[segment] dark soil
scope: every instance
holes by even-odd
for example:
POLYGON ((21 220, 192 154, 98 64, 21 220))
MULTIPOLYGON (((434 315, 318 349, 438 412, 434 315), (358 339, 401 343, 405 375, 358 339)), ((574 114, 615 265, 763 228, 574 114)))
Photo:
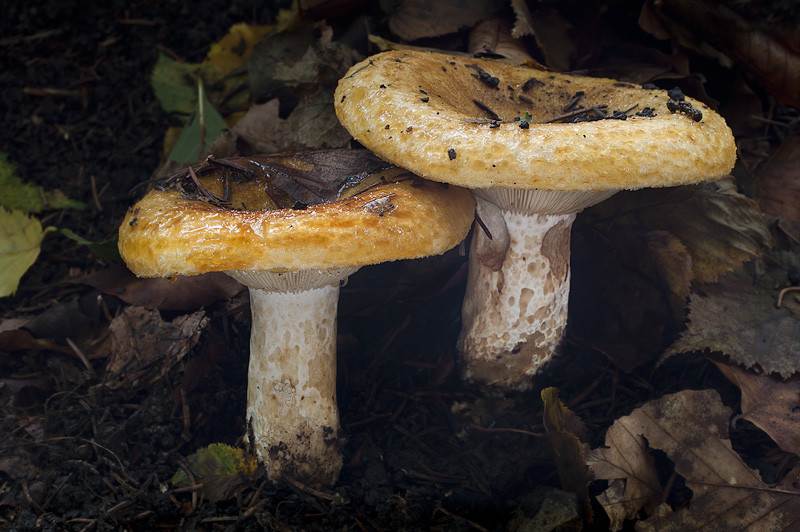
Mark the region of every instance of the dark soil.
MULTIPOLYGON (((260 472, 239 480, 235 496, 212 504, 198 491, 177 490, 169 481, 191 453, 214 442, 242 446, 250 313, 244 293, 205 307, 210 322, 198 345, 179 363, 165 363, 162 377, 113 388, 104 385, 109 319, 126 306, 121 300, 74 280, 113 266, 60 235, 50 235, 15 296, 0 300, 3 318, 39 319, 35 336, 54 342, 0 353, 0 377, 20 388, 0 392, 0 527, 3 531, 96 530, 310 530, 415 531, 518 530, 512 520, 534 515, 544 500, 576 516, 579 509, 572 495, 562 492, 550 444, 543 435, 541 387, 552 386, 589 427, 591 447, 602 445, 605 427, 650 399, 683 389, 714 387, 730 405, 739 395, 701 356, 689 357, 655 368, 652 362, 626 374, 574 333, 567 338, 564 355, 548 368, 548 379, 532 392, 487 398, 461 385, 454 365, 465 279, 465 259, 457 249, 440 258, 363 268, 342 291, 339 324, 339 402, 346 438, 344 467, 336 489, 320 492, 286 482, 273 487, 260 472), (69 342, 97 355, 82 362, 69 342)), ((210 46, 236 22, 266 23, 274 19, 277 3, 234 0, 186 3, 174 0, 81 2, 65 0, 15 1, 4 3, 0 37, 0 147, 25 181, 87 203, 85 211, 60 211, 44 215, 45 225, 67 228, 94 242, 112 238, 132 198, 127 192, 153 174, 162 162, 163 136, 171 121, 154 98, 148 77, 160 51, 188 61, 201 61, 210 46)), ((654 44, 635 27, 635 1, 623 17, 615 11, 614 25, 625 26, 631 39, 654 44)), ((775 444, 743 430, 733 443, 739 448, 775 444)), ((574 283, 578 287, 593 283, 592 269, 576 267, 574 283)), ((608 524, 599 506, 594 521, 583 529, 603 530, 608 524)), ((562 530, 580 530, 580 519, 568 519, 562 530)), ((710 65, 706 77, 729 74, 710 65)), ((164 311, 161 316, 170 321, 184 312, 164 311)), ((572 293, 577 313, 582 293, 572 293)))

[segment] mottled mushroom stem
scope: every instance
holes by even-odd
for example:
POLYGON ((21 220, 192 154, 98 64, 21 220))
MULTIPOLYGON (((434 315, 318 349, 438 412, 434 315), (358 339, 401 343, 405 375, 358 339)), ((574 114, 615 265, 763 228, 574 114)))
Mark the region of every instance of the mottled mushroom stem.
POLYGON ((331 486, 335 484, 342 464, 339 416, 336 395, 336 335, 339 282, 359 268, 343 268, 329 271, 308 270, 281 274, 265 272, 228 272, 235 278, 249 287, 252 317, 247 398, 248 437, 272 481, 278 480, 283 472, 311 486, 331 486))
POLYGON ((532 386, 532 376, 559 351, 567 320, 570 274, 569 260, 571 227, 578 212, 611 196, 615 191, 592 192, 520 190, 494 188, 474 190, 478 204, 476 212, 478 221, 474 229, 469 261, 469 273, 465 298, 462 309, 462 329, 458 344, 463 378, 479 384, 500 389, 526 390, 532 386))

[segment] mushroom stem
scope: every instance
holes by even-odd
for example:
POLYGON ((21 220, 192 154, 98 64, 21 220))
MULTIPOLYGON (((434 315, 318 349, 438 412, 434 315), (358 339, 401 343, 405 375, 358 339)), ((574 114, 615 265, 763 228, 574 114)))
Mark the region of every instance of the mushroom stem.
POLYGON ((342 463, 340 425, 336 394, 336 335, 339 281, 358 268, 345 268, 340 270, 316 272, 310 270, 285 274, 232 272, 232 276, 249 286, 252 317, 247 397, 248 438, 272 481, 278 480, 284 472, 305 483, 314 486, 333 486, 337 480, 342 463))
POLYGON ((526 390, 532 386, 531 376, 540 371, 542 366, 559 352, 567 317, 570 275, 569 263, 571 227, 579 211, 610 196, 613 192, 582 193, 486 189, 476 192, 479 213, 500 213, 481 217, 488 230, 476 227, 470 251, 468 282, 462 312, 462 329, 458 344, 463 378, 483 385, 506 389, 526 390), (503 246, 493 245, 490 240, 505 234, 509 242, 503 246), (495 257, 489 250, 497 249, 504 254, 495 257))
POLYGON ((248 432, 259 458, 265 465, 272 480, 277 480, 283 471, 304 482, 319 485, 334 485, 342 463, 339 438, 340 427, 336 396, 336 319, 339 286, 326 286, 305 291, 284 293, 255 289, 250 290, 252 321, 247 397, 247 412, 248 432))

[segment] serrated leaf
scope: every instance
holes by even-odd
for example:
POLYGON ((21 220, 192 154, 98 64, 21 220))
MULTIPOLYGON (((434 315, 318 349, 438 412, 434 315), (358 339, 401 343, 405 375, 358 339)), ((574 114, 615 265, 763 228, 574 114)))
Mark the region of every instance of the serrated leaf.
POLYGON ((17 176, 15 167, 8 162, 6 154, 0 152, 0 205, 12 210, 17 210, 27 213, 37 213, 47 209, 72 209, 81 210, 85 208, 85 204, 65 197, 60 191, 42 193, 37 187, 25 183, 17 176))
POLYGON ((37 219, 26 215, 18 211, 7 211, 0 206, 0 297, 14 294, 19 284, 20 279, 35 261, 40 251, 40 246, 45 233, 37 219))
MULTIPOLYGON (((233 496, 238 485, 241 481, 239 475, 250 476, 255 472, 257 465, 255 458, 240 449, 219 443, 215 443, 199 450, 187 458, 197 482, 202 482, 205 496, 212 502, 217 502, 233 496)), ((185 470, 179 469, 171 479, 172 484, 180 487, 191 486, 191 480, 185 470)))
POLYGON ((707 350, 720 352, 748 368, 758 365, 767 373, 777 373, 786 378, 800 370, 800 361, 797 356, 800 351, 800 308, 786 300, 782 308, 776 308, 777 291, 774 287, 774 280, 764 276, 755 281, 752 273, 743 269, 722 277, 718 283, 701 285, 692 295, 690 301, 689 323, 679 339, 666 350, 664 358, 680 353, 707 350))
POLYGON ((227 128, 227 125, 222 117, 205 96, 201 81, 198 86, 199 96, 190 122, 183 130, 168 158, 169 160, 181 163, 197 163, 200 157, 214 141, 222 135, 227 128))

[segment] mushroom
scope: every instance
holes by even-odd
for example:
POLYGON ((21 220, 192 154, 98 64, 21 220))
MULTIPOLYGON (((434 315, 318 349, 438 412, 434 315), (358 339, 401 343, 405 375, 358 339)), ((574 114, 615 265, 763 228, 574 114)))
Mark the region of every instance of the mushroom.
POLYGON ((339 416, 336 399, 336 339, 337 305, 340 284, 362 265, 441 254, 458 244, 467 234, 473 218, 474 201, 467 189, 430 182, 378 159, 364 150, 328 150, 306 154, 237 158, 207 162, 168 179, 165 186, 152 190, 129 210, 119 230, 119 250, 129 269, 141 277, 169 277, 224 271, 249 288, 252 318, 246 416, 249 441, 273 482, 284 473, 316 487, 334 485, 342 464, 339 416), (321 189, 330 190, 331 201, 309 205, 297 202, 297 197, 318 196, 321 189), (340 173, 337 181, 327 184, 319 177, 340 173))
POLYGON ((477 198, 476 225, 470 251, 470 270, 462 312, 463 326, 458 345, 463 378, 483 385, 503 389, 529 389, 533 375, 560 350, 566 322, 570 274, 569 264, 571 227, 577 213, 623 189, 672 186, 720 178, 728 172, 735 162, 736 150, 732 134, 722 118, 702 104, 679 93, 612 80, 569 75, 493 60, 406 50, 379 53, 352 67, 339 83, 335 96, 337 117, 355 139, 383 159, 429 179, 471 188, 477 198))

